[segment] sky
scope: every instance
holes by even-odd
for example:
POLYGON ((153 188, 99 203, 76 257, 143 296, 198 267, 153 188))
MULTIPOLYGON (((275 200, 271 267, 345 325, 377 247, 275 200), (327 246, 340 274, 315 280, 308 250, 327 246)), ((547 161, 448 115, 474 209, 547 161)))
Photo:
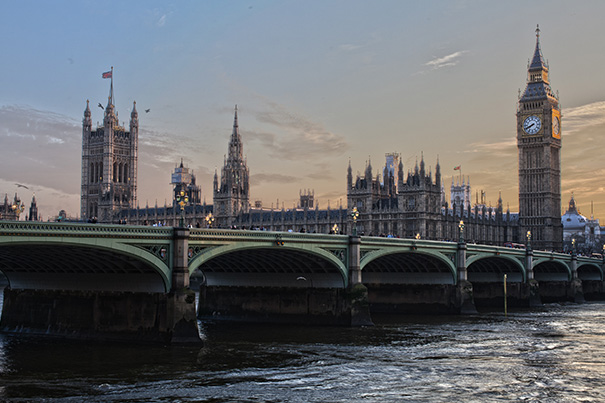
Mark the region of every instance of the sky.
POLYGON ((565 209, 573 192, 581 213, 590 217, 593 202, 595 218, 605 218, 603 138, 605 131, 605 42, 601 31, 605 1, 454 1, 361 0, 138 1, 14 1, 3 4, 0 20, 0 195, 18 193, 28 208, 34 193, 44 221, 65 209, 70 217, 80 215, 82 117, 89 99, 94 123, 103 121, 103 111, 95 105, 107 103, 110 82, 100 75, 114 66, 114 100, 121 121, 127 123, 135 100, 139 114, 138 205, 171 204, 170 174, 181 160, 194 171, 206 202, 212 204, 212 178, 216 168, 220 174, 232 129, 234 108, 237 103, 240 132, 250 173, 251 202, 261 200, 264 206, 294 207, 301 191, 312 190, 320 207, 346 205, 346 172, 350 160, 354 175, 363 172, 369 159, 375 172, 385 164, 385 153, 400 152, 406 173, 422 156, 433 173, 438 159, 448 199, 456 165, 471 183, 474 203, 476 193, 484 190, 488 204, 496 205, 500 191, 506 208, 518 212, 518 161, 516 143, 516 110, 519 92, 525 88, 528 62, 535 48, 535 29, 539 23, 541 48, 549 64, 551 87, 559 93, 562 110, 562 205, 565 209))

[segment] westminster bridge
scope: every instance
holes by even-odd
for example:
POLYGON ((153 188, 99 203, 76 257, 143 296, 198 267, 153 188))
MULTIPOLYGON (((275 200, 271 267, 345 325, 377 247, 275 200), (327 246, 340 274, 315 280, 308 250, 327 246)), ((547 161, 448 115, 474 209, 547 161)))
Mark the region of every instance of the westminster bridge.
POLYGON ((25 332, 68 337, 169 342, 197 341, 197 317, 203 318, 359 325, 371 324, 371 313, 473 313, 476 307, 502 306, 506 294, 508 306, 531 306, 550 301, 579 301, 603 298, 604 265, 601 259, 548 252, 455 242, 301 233, 90 224, 0 221, 0 270, 7 279, 0 328, 4 332, 25 332), (199 294, 197 309, 195 304, 196 296, 190 287, 190 278, 199 294))

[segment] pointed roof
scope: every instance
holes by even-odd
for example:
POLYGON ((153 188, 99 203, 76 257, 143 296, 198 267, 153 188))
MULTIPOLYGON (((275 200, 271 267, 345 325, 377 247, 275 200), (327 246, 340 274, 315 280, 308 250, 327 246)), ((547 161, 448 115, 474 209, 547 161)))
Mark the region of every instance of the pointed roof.
POLYGON ((532 59, 528 67, 528 78, 527 85, 520 99, 523 102, 548 99, 556 103, 557 99, 550 85, 548 75, 548 66, 543 57, 540 45, 540 30, 538 26, 536 30, 536 45, 532 59))
POLYGON ((91 115, 91 111, 89 105, 89 101, 87 98, 86 104, 86 108, 84 113, 85 117, 90 117, 91 115))
POLYGON ((529 70, 536 70, 549 69, 545 61, 541 50, 540 43, 540 30, 538 25, 536 29, 536 44, 534 54, 531 62, 529 66, 529 70))
POLYGON ((241 137, 239 131, 238 120, 238 116, 237 114, 238 110, 237 105, 235 105, 234 114, 234 118, 233 129, 229 145, 228 161, 234 161, 243 162, 243 150, 241 137))

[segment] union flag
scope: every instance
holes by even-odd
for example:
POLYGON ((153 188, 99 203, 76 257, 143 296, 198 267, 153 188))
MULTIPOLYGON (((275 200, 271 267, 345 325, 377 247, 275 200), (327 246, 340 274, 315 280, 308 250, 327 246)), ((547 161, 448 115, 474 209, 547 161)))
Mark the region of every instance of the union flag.
POLYGON ((102 77, 103 79, 112 78, 112 71, 109 71, 102 73, 102 77))

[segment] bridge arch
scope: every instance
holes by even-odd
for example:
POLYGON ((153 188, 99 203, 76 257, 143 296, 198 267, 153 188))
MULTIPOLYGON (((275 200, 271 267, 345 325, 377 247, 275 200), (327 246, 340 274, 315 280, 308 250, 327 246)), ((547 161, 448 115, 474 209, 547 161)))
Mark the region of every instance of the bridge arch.
POLYGON ((577 270, 578 278, 581 280, 592 280, 603 281, 603 272, 601 266, 595 263, 583 263, 578 265, 577 270))
MULTIPOLYGON (((37 237, 22 237, 16 240, 2 237, 0 241, 0 270, 7 278, 11 287, 15 289, 50 289, 104 291, 153 292, 169 292, 171 285, 171 271, 166 262, 145 249, 112 238, 100 239, 78 238, 69 239, 58 237, 41 239, 37 237)), ((170 258, 167 251, 166 261, 170 258)))
POLYGON ((527 277, 526 271, 522 263, 514 256, 510 256, 499 254, 479 254, 471 256, 467 259, 467 269, 468 279, 471 283, 480 282, 487 282, 491 283, 502 282, 504 274, 507 274, 507 282, 517 282, 522 283, 526 281, 527 277))
POLYGON ((572 277, 571 268, 567 264, 562 261, 548 258, 542 259, 534 259, 533 266, 534 278, 538 281, 570 281, 572 277))
POLYGON ((456 284, 457 280, 455 265, 448 257, 438 252, 422 251, 414 250, 406 251, 392 250, 381 250, 369 252, 360 262, 363 284, 370 284, 375 283, 386 284, 456 284))
POLYGON ((345 288, 348 282, 348 271, 344 262, 346 256, 339 257, 321 248, 312 246, 299 247, 285 246, 261 246, 257 244, 238 243, 211 247, 194 257, 189 263, 189 269, 190 275, 197 270, 201 272, 207 285, 214 286, 268 286, 291 287, 335 288, 345 288))

